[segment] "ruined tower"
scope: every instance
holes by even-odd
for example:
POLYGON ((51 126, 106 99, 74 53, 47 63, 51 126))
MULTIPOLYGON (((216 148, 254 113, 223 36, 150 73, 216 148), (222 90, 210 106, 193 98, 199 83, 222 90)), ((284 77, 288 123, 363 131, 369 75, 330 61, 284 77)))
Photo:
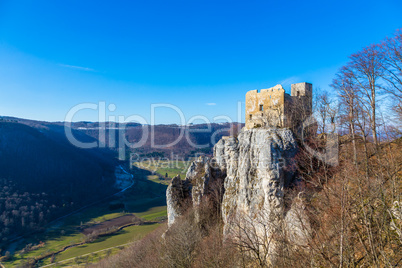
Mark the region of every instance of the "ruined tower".
POLYGON ((300 83, 294 84, 291 85, 291 96, 305 96, 311 98, 312 98, 312 84, 304 82, 300 83))
POLYGON ((259 90, 252 90, 246 93, 246 128, 248 129, 262 127, 277 127, 281 128, 286 127, 294 127, 299 124, 312 113, 312 84, 304 82, 291 85, 291 95, 287 94, 281 85, 277 85, 271 88, 259 90))

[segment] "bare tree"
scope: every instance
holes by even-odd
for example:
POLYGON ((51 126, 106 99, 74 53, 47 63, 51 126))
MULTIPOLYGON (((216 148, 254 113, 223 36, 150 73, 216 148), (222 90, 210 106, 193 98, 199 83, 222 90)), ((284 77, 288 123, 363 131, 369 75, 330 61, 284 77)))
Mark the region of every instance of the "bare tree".
POLYGON ((373 140, 375 145, 378 146, 377 126, 376 124, 377 94, 381 87, 380 82, 381 78, 383 75, 383 54, 381 53, 379 45, 371 45, 356 53, 350 56, 350 61, 345 68, 348 71, 361 92, 362 99, 362 106, 366 111, 369 118, 373 140))
POLYGON ((402 100, 402 29, 399 29, 396 33, 394 37, 390 38, 386 38, 381 44, 381 50, 383 59, 382 70, 383 68, 382 77, 387 83, 384 89, 395 97, 400 101, 402 100))
POLYGON ((347 122, 348 126, 349 135, 351 136, 353 147, 353 156, 354 164, 357 165, 357 157, 356 134, 356 118, 357 118, 359 102, 358 97, 358 90, 352 77, 352 75, 346 68, 342 68, 336 75, 336 77, 333 81, 331 87, 335 89, 338 93, 339 101, 342 108, 343 108, 344 114, 342 114, 344 121, 347 122))
POLYGON ((383 70, 382 77, 386 83, 383 88, 386 92, 392 96, 392 109, 395 115, 394 123, 396 127, 394 129, 400 133, 402 118, 402 29, 399 29, 396 33, 392 38, 386 38, 381 44, 381 51, 383 55, 384 61, 382 66, 383 70))
POLYGON ((165 236, 164 243, 164 252, 163 259, 167 267, 190 267, 194 260, 196 256, 196 249, 202 237, 199 229, 195 227, 193 211, 188 211, 189 214, 182 216, 178 222, 171 226, 165 236))
POLYGON ((243 266, 247 266, 247 264, 256 265, 260 267, 269 267, 274 257, 274 245, 277 240, 274 235, 281 233, 273 231, 279 223, 267 214, 267 210, 263 209, 258 214, 252 217, 250 215, 244 214, 234 216, 230 221, 230 228, 229 233, 233 238, 233 242, 238 248, 243 260, 243 266))
POLYGON ((319 122, 318 127, 318 131, 323 134, 325 134, 329 131, 333 132, 335 129, 336 118, 338 111, 336 104, 335 99, 332 99, 327 91, 322 91, 321 93, 316 95, 315 107, 317 118, 319 122), (330 127, 329 129, 328 125, 329 123, 330 127))

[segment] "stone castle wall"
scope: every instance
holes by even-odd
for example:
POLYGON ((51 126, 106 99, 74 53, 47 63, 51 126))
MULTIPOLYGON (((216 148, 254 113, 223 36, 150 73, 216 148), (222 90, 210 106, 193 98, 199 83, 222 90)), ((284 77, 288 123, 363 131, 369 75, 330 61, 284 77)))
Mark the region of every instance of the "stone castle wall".
POLYGON ((312 98, 312 85, 308 83, 291 84, 291 95, 287 94, 281 85, 276 85, 275 87, 259 90, 253 90, 246 93, 246 128, 249 129, 261 127, 292 127, 311 114, 312 98))

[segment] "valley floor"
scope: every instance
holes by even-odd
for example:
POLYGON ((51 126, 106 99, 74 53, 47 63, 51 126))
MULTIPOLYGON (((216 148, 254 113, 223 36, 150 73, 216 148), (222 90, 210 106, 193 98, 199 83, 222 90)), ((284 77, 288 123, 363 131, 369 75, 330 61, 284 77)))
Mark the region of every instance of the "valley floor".
POLYGON ((44 232, 26 237, 11 245, 15 251, 11 259, 1 263, 6 267, 15 267, 30 263, 35 259, 36 265, 48 267, 62 267, 87 263, 94 263, 105 257, 116 253, 127 246, 140 239, 163 223, 167 216, 166 207, 166 201, 164 180, 159 179, 157 175, 152 175, 144 170, 134 169, 129 173, 119 166, 116 173, 121 191, 117 194, 59 220, 51 224, 44 232), (130 178, 134 175, 135 182, 130 178))

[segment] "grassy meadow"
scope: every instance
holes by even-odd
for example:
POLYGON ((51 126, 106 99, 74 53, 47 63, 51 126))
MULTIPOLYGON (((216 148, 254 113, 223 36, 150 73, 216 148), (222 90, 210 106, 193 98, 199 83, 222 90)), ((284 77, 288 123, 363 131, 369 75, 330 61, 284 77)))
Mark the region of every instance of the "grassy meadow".
MULTIPOLYGON (((182 161, 170 160, 152 159, 139 162, 135 162, 133 165, 139 168, 145 169, 151 171, 154 175, 152 176, 157 176, 161 179, 166 178, 166 173, 168 178, 170 179, 178 175, 180 175, 182 179, 185 178, 186 173, 192 161, 182 161)), ((157 177, 153 177, 152 180, 158 179, 157 177)))

